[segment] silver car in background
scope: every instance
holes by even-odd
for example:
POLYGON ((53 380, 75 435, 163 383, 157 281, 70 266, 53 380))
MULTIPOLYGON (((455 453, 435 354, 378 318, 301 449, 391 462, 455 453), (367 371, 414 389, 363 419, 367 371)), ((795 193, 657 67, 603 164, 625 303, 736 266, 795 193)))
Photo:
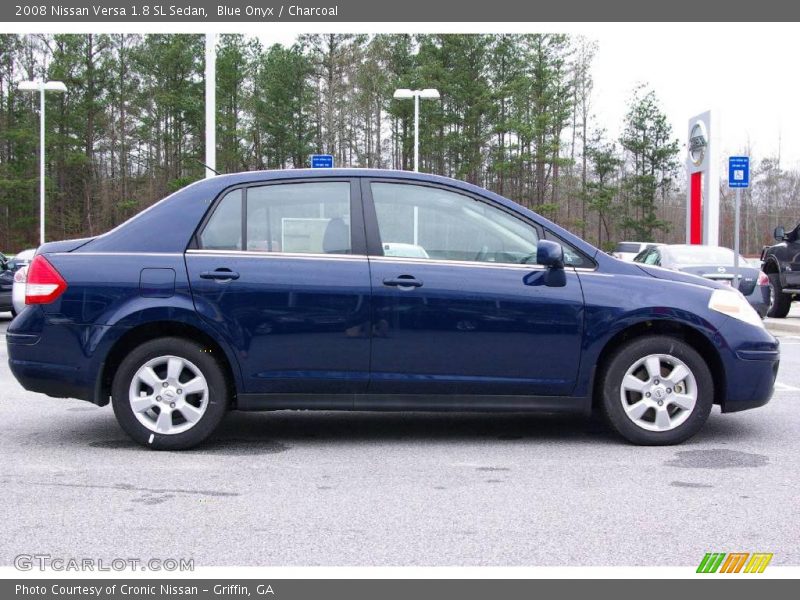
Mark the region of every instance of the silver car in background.
POLYGON ((624 241, 618 243, 611 253, 611 256, 627 262, 632 262, 635 257, 641 252, 645 250, 660 245, 656 243, 624 241))
POLYGON ((19 314, 25 307, 25 291, 28 267, 35 254, 36 249, 28 249, 19 253, 12 259, 14 271, 14 276, 12 292, 13 315, 19 314))
POLYGON ((768 278, 759 266, 753 266, 745 257, 739 256, 738 274, 734 265, 734 251, 726 247, 702 245, 671 244, 673 245, 660 245, 643 251, 635 257, 634 262, 676 270, 706 278, 738 289, 763 319, 772 304, 768 278))

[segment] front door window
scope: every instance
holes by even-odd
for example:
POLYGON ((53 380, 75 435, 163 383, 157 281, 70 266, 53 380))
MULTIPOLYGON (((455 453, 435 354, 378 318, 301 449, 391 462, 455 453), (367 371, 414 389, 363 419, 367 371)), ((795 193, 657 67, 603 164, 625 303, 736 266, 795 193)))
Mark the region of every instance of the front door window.
POLYGON ((532 264, 536 262, 536 250, 539 237, 535 228, 498 208, 464 195, 437 188, 418 185, 386 183, 373 183, 371 187, 377 217, 383 255, 386 256, 444 261, 464 261, 490 263, 532 264))

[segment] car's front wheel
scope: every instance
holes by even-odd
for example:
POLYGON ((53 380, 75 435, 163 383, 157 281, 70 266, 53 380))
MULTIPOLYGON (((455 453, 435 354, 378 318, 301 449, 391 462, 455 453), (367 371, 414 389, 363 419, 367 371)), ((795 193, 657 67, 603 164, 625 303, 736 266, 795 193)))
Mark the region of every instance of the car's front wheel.
POLYGON ((190 340, 169 337, 152 340, 139 345, 123 359, 115 375, 112 386, 112 402, 115 415, 122 428, 137 442, 153 449, 177 450, 193 447, 207 438, 220 423, 229 405, 229 392, 224 372, 214 357, 202 346, 190 340))
POLYGON ((769 308, 767 312, 767 317, 778 318, 785 318, 789 313, 791 306, 792 296, 788 294, 783 293, 783 289, 780 282, 780 275, 777 273, 768 274, 770 299, 769 308))
POLYGON ((707 419, 713 405, 714 391, 713 382, 709 367, 697 351, 684 341, 670 336, 649 336, 635 339, 616 350, 606 364, 601 385, 603 411, 612 428, 632 443, 643 445, 667 445, 680 443, 697 433, 707 419))

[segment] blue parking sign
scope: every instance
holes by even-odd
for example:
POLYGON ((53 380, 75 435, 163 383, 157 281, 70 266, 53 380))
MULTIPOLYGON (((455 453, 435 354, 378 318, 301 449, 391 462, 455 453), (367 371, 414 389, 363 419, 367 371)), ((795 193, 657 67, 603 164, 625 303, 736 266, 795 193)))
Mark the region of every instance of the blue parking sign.
POLYGON ((333 156, 329 154, 315 154, 311 156, 311 168, 333 168, 334 161, 333 160, 333 156))
POLYGON ((731 156, 729 159, 729 163, 728 184, 730 188, 748 188, 750 179, 749 174, 749 157, 745 156, 731 156))

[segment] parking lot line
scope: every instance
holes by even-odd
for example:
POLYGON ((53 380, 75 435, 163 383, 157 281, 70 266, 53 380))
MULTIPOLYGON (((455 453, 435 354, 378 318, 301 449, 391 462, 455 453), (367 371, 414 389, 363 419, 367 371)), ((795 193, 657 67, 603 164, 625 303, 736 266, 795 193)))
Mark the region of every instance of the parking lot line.
POLYGON ((800 392, 800 387, 793 386, 779 382, 775 382, 775 391, 782 392, 800 392))

